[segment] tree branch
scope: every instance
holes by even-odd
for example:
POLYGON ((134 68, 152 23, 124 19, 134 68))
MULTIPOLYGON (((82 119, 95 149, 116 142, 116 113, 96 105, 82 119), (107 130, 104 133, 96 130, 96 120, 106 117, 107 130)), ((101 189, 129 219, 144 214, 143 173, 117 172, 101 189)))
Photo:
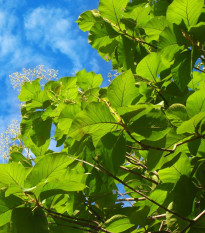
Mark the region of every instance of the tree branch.
POLYGON ((195 219, 191 221, 189 225, 183 229, 180 233, 185 233, 187 229, 188 229, 198 220, 205 214, 205 210, 201 212, 195 219))
POLYGON ((193 68, 201 72, 205 73, 205 71, 197 67, 195 67, 193 68))
POLYGON ((153 181, 152 179, 141 174, 127 168, 122 166, 120 166, 120 168, 131 173, 136 175, 151 182, 155 184, 156 185, 158 185, 158 181, 157 183, 154 179, 153 181))
POLYGON ((100 164, 99 164, 97 160, 93 158, 93 159, 98 165, 102 172, 103 172, 109 176, 116 180, 128 188, 141 196, 145 198, 154 204, 168 212, 186 221, 190 222, 192 221, 182 216, 177 213, 173 212, 173 211, 168 209, 160 204, 153 200, 149 197, 139 191, 136 190, 127 184, 117 177, 115 176, 106 169, 100 164))

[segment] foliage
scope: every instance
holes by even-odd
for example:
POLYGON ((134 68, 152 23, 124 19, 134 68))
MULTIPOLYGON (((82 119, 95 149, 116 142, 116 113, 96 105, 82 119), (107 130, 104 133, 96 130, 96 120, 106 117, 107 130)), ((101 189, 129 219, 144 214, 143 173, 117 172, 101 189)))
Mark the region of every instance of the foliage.
POLYGON ((1 187, 0 198, 0 232, 40 233, 95 232, 132 233, 149 232, 204 232, 205 186, 204 178, 205 174, 205 95, 204 91, 205 83, 204 65, 205 45, 205 13, 203 0, 160 0, 156 1, 140 0, 100 0, 99 10, 87 11, 80 16, 77 22, 83 31, 89 31, 89 42, 105 61, 112 61, 113 67, 120 74, 106 87, 101 87, 102 76, 83 70, 77 73, 75 77, 65 77, 55 81, 49 81, 41 88, 39 79, 24 83, 18 99, 25 103, 22 107, 21 133, 19 137, 27 148, 36 156, 30 154, 27 159, 23 156, 21 147, 12 148, 9 163, 0 165, 0 183, 1 187), (59 148, 63 144, 63 150, 57 153, 48 149, 51 139, 51 126, 55 126, 55 139, 59 148), (119 184, 123 185, 126 194, 121 193, 119 184))

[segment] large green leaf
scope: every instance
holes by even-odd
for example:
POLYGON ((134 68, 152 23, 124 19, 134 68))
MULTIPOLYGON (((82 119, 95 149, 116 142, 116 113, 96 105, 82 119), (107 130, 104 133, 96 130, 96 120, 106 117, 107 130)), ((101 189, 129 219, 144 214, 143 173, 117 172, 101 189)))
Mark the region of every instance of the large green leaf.
POLYGON ((119 33, 112 28, 107 22, 102 23, 104 24, 95 24, 91 29, 89 33, 89 42, 92 46, 94 48, 98 50, 100 55, 106 60, 109 60, 115 50, 118 43, 116 39, 118 38, 119 34, 119 33))
POLYGON ((196 24, 200 15, 201 14, 204 3, 204 1, 202 0, 174 0, 170 5, 167 10, 167 19, 172 23, 180 24, 183 19, 184 22, 188 27, 196 24))
POLYGON ((184 105, 180 104, 174 104, 172 105, 167 109, 166 114, 167 117, 174 126, 180 126, 184 121, 188 120, 188 116, 187 114, 186 107, 184 105))
POLYGON ((204 112, 205 110, 205 94, 204 90, 200 90, 198 91, 197 91, 190 96, 187 100, 186 107, 187 107, 187 111, 189 116, 192 117, 197 114, 201 112, 204 112))
POLYGON ((25 187, 24 186, 24 182, 26 175, 26 171, 25 167, 21 164, 13 162, 14 163, 4 164, 0 164, 0 183, 2 183, 6 185, 10 185, 12 184, 20 187, 21 188, 25 187))
POLYGON ((31 82, 26 82, 22 85, 21 90, 21 91, 18 98, 19 98, 19 100, 23 102, 28 101, 34 99, 37 94, 41 91, 40 83, 40 79, 37 79, 31 82))
POLYGON ((100 0, 99 6, 99 10, 102 16, 102 17, 106 18, 112 22, 119 25, 120 19, 122 16, 126 6, 129 1, 130 0, 100 0))
POLYGON ((76 75, 77 79, 77 85, 80 87, 82 91, 84 91, 88 89, 100 87, 101 84, 103 79, 102 78, 102 77, 99 73, 98 75, 93 72, 88 72, 88 74, 84 68, 81 72, 80 70, 76 75))
POLYGON ((181 31, 180 27, 174 24, 172 24, 167 27, 164 30, 160 35, 159 38, 159 44, 158 48, 161 55, 169 61, 172 61, 175 55, 184 48, 184 44, 186 44, 186 42, 181 32, 181 31))
POLYGON ((168 65, 164 63, 162 58, 161 58, 160 54, 153 52, 144 58, 143 58, 138 65, 136 71, 137 75, 138 75, 150 81, 155 83, 159 81, 159 77, 158 76, 160 73, 162 71, 167 68, 168 68, 168 65))
POLYGON ((170 130, 168 126, 168 122, 167 120, 160 110, 156 109, 154 109, 150 111, 150 112, 136 120, 131 124, 130 123, 129 129, 133 132, 138 133, 136 134, 141 135, 141 139, 144 139, 152 141, 156 141, 164 137, 168 132, 170 130))
POLYGON ((191 172, 191 168, 190 161, 186 154, 184 154, 182 153, 177 161, 169 167, 165 168, 166 169, 161 169, 159 172, 159 176, 160 180, 164 183, 172 183, 176 184, 178 180, 179 180, 182 175, 189 177, 191 172))
POLYGON ((167 19, 166 21, 166 17, 162 16, 158 16, 160 17, 155 17, 148 21, 144 28, 145 30, 146 36, 147 34, 147 39, 148 41, 157 40, 159 39, 159 36, 160 34, 168 24, 167 19))
POLYGON ((203 120, 205 116, 205 112, 201 112, 197 114, 190 119, 186 121, 185 121, 178 127, 177 132, 179 134, 183 134, 185 133, 196 134, 194 133, 198 132, 199 127, 199 123, 203 120))
POLYGON ((20 198, 18 198, 13 195, 8 196, 10 197, 5 197, 4 192, 1 191, 0 194, 0 227, 10 222, 12 211, 15 208, 24 203, 23 202, 20 198))
POLYGON ((138 90, 135 86, 135 80, 131 71, 130 70, 116 77, 109 86, 108 89, 108 97, 110 102, 112 106, 116 108, 126 106, 132 103, 132 102, 138 94, 138 90))
POLYGON ((110 133, 110 134, 105 135, 103 138, 102 137, 96 148, 96 152, 102 161, 105 167, 106 168, 113 173, 116 174, 119 169, 120 165, 122 165, 125 160, 126 146, 126 142, 123 136, 124 135, 115 135, 110 133))
POLYGON ((203 215, 192 224, 190 228, 187 232, 188 233, 201 233, 205 232, 205 216, 203 215))
POLYGON ((27 187, 29 188, 35 186, 39 183, 42 182, 46 183, 52 179, 56 179, 63 175, 64 174, 66 170, 65 169, 69 164, 73 162, 73 159, 70 159, 66 154, 60 153, 52 153, 54 154, 49 154, 44 157, 37 162, 28 176, 26 180, 27 187))
POLYGON ((172 67, 171 72, 175 81, 175 82, 181 91, 183 91, 187 88, 187 84, 189 83, 191 79, 191 75, 190 71, 192 70, 191 63, 191 51, 186 51, 180 54, 175 58, 175 62, 172 67))
POLYGON ((114 117, 109 110, 109 108, 103 103, 97 103, 93 102, 88 105, 85 110, 79 113, 74 119, 69 132, 69 135, 79 140, 86 134, 90 134, 93 138, 93 141, 95 145, 96 145, 100 138, 109 132, 116 131, 114 130, 118 130, 121 128, 118 124, 117 120, 114 117))
POLYGON ((85 32, 85 31, 89 31, 95 23, 99 23, 103 20, 98 11, 96 10, 90 10, 92 11, 87 11, 81 14, 76 22, 77 22, 80 29, 85 32))
POLYGON ((25 207, 23 208, 18 208, 14 209, 12 213, 13 231, 16 233, 47 233, 49 232, 48 227, 48 223, 45 214, 41 208, 40 207, 36 208, 33 210, 30 208, 25 207))
POLYGON ((126 216, 120 215, 116 215, 114 216, 105 222, 105 225, 107 230, 112 232, 119 233, 124 231, 132 227, 133 226, 135 225, 131 223, 130 224, 130 219, 126 216))

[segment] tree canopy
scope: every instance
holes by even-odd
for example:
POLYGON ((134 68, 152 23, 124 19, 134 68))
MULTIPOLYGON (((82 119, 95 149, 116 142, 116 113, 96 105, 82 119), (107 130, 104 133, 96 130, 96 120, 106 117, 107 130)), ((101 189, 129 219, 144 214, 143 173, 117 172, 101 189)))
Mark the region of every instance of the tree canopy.
POLYGON ((130 233, 158 232, 189 233, 205 233, 205 91, 205 73, 204 69, 205 59, 205 7, 204 0, 100 0, 99 9, 86 11, 79 16, 77 23, 82 31, 88 31, 88 41, 104 60, 111 61, 116 74, 108 87, 101 87, 103 76, 84 70, 80 71, 73 77, 64 77, 56 81, 48 81, 42 89, 39 79, 23 83, 18 99, 24 103, 21 108, 22 120, 20 125, 19 146, 11 146, 9 163, 0 165, 0 233, 81 233, 85 232, 130 233), (48 150, 51 140, 57 141, 57 146, 64 148, 59 152, 48 150), (51 139, 51 131, 55 126, 55 135, 51 139))

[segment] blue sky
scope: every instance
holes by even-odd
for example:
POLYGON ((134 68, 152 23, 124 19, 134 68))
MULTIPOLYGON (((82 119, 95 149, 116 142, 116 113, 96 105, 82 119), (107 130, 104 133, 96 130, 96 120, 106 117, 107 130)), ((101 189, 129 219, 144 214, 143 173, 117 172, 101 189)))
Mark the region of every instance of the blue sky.
POLYGON ((78 26, 75 22, 80 14, 85 11, 98 8, 98 0, 44 0, 0 0, 0 79, 1 83, 0 88, 0 132, 4 131, 10 123, 12 119, 20 119, 19 103, 17 98, 18 92, 13 89, 10 83, 9 75, 15 72, 21 72, 22 68, 33 68, 39 65, 46 65, 44 67, 59 70, 59 77, 70 76, 76 72, 84 68, 88 71, 94 71, 103 75, 104 79, 103 85, 108 85, 107 76, 111 69, 111 64, 103 61, 96 51, 88 44, 87 33, 81 32, 78 26))

